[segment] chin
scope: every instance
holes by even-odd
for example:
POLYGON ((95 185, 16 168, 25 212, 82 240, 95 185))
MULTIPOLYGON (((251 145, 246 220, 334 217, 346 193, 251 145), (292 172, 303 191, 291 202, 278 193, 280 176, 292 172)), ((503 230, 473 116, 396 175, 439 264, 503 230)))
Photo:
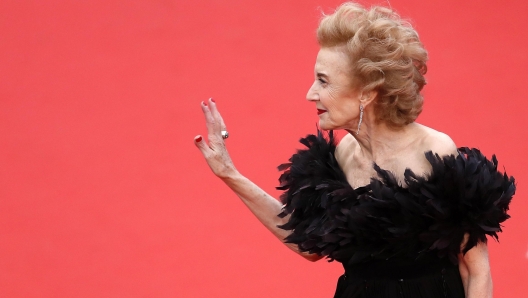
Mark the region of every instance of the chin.
POLYGON ((332 125, 325 121, 321 120, 320 119, 318 125, 320 130, 332 130, 336 129, 336 128, 332 126, 332 125))

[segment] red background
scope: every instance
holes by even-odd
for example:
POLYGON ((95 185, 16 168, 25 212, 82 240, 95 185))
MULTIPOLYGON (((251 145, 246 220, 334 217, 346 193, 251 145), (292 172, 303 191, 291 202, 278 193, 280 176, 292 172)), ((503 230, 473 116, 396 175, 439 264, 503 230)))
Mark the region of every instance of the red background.
MULTIPOLYGON (((338 263, 310 263, 292 253, 263 228, 233 193, 211 174, 193 143, 193 136, 206 133, 199 102, 214 96, 232 135, 227 143, 238 169, 275 196, 278 174, 275 167, 289 158, 303 135, 315 132, 316 108, 303 98, 313 79, 313 65, 318 48, 314 35, 321 9, 328 12, 340 3, 333 0, 275 1, 159 0, 100 1, 29 1, 3 0, 0 5, 0 297, 331 297, 342 269, 338 263)), ((430 54, 425 109, 418 121, 450 135, 459 146, 478 146, 487 156, 496 153, 502 165, 518 179, 518 192, 511 206, 512 219, 506 222, 500 244, 490 242, 490 255, 496 297, 526 297, 528 278, 528 227, 523 217, 528 210, 526 197, 527 107, 526 101, 528 37, 526 33, 527 1, 455 1, 391 0, 392 6, 414 22, 430 54)))

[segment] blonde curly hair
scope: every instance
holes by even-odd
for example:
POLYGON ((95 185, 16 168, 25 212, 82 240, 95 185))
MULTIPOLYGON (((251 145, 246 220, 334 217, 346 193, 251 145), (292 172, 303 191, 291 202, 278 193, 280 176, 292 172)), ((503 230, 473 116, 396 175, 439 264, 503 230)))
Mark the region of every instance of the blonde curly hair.
POLYGON ((327 47, 344 46, 345 52, 350 59, 353 77, 358 79, 364 91, 376 90, 379 96, 375 102, 375 111, 378 120, 385 121, 389 126, 398 127, 414 122, 423 109, 423 98, 420 92, 426 83, 424 76, 427 71, 426 63, 428 55, 419 39, 418 35, 409 22, 402 20, 396 12, 384 7, 375 6, 367 10, 358 4, 349 2, 339 6, 333 14, 323 16, 317 30, 317 39, 321 47, 327 47))

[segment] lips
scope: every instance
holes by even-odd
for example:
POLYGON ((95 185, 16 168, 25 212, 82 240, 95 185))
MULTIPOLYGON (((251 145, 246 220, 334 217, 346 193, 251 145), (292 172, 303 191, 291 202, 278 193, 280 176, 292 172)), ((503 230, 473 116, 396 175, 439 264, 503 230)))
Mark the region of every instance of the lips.
POLYGON ((317 114, 320 115, 328 111, 325 110, 319 109, 318 109, 317 110, 317 114))

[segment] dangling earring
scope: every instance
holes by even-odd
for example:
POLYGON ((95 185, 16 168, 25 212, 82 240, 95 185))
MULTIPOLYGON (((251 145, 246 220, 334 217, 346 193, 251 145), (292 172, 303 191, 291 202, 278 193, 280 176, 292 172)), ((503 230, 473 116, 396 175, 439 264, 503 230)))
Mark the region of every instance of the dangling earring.
POLYGON ((362 121, 364 109, 364 108, 360 103, 360 119, 358 124, 358 128, 356 134, 357 135, 359 134, 360 128, 362 121))

